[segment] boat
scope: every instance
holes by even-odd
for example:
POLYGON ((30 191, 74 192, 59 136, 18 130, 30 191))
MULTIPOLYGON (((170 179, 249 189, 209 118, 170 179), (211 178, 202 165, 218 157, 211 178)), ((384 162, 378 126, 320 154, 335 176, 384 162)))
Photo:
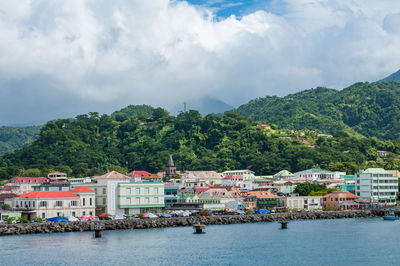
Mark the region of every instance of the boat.
POLYGON ((383 217, 384 220, 389 220, 393 221, 395 220, 399 220, 400 218, 396 216, 394 212, 390 212, 392 213, 387 214, 384 216, 383 217))

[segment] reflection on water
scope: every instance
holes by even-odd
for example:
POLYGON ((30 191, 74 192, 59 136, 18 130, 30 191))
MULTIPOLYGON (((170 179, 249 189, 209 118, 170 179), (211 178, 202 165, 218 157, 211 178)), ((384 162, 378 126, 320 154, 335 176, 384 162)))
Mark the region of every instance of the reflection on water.
POLYGON ((205 234, 193 234, 193 229, 189 227, 139 230, 113 231, 103 231, 103 238, 94 238, 92 232, 62 233, 14 236, 0 237, 0 245, 1 265, 113 265, 129 264, 138 265, 249 265, 341 265, 396 265, 400 259, 400 249, 397 244, 400 236, 400 221, 390 222, 384 221, 380 218, 373 219, 356 219, 293 221, 289 223, 287 230, 281 230, 279 223, 266 223, 223 225, 208 226, 205 234))

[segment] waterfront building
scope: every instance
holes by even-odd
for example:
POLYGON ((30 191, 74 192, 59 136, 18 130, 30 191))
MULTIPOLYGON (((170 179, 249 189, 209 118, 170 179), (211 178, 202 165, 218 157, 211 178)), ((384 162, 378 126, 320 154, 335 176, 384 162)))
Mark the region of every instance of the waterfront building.
POLYGON ((323 208, 326 209, 348 210, 360 209, 360 202, 359 204, 358 200, 360 197, 356 195, 346 191, 347 192, 339 191, 335 191, 333 192, 328 194, 322 197, 323 199, 323 208))
POLYGON ((323 207, 323 203, 322 196, 299 196, 295 196, 281 197, 282 206, 290 210, 297 209, 311 211, 315 209, 322 209, 323 207))
POLYGON ((393 174, 381 168, 370 168, 356 174, 356 182, 355 186, 356 194, 363 199, 370 200, 371 204, 376 205, 395 205, 398 189, 398 178, 393 176, 393 174))
POLYGON ((212 195, 208 194, 210 193, 204 192, 200 194, 199 197, 198 201, 203 204, 203 208, 210 211, 215 211, 220 210, 225 208, 225 204, 221 203, 221 198, 216 194, 212 195))
POLYGON ((34 190, 33 186, 37 186, 49 181, 49 177, 12 177, 8 182, 8 186, 13 188, 12 192, 20 195, 25 194, 34 190))
POLYGON ((239 188, 242 190, 252 190, 253 188, 253 179, 249 178, 246 178, 240 175, 226 175, 221 181, 221 185, 224 186, 238 187, 239 188))
POLYGON ((168 184, 165 184, 164 192, 164 196, 165 206, 171 205, 177 203, 179 200, 179 186, 175 185, 171 183, 166 183, 168 184))
POLYGON ((129 182, 109 180, 107 183, 107 205, 106 212, 112 214, 120 214, 131 215, 139 213, 154 212, 159 212, 163 210, 165 206, 164 193, 164 184, 161 180, 149 181, 140 181, 142 182, 127 181, 129 182))
POLYGON ((255 199, 255 207, 259 209, 268 208, 274 208, 279 207, 281 206, 280 201, 281 197, 274 194, 269 191, 259 190, 255 190, 257 191, 242 191, 241 195, 244 199, 244 204, 245 206, 251 208, 249 209, 254 209, 254 201, 250 199, 255 199))
POLYGON ((294 175, 295 179, 300 178, 304 178, 308 180, 309 181, 323 180, 330 179, 340 179, 341 175, 342 176, 347 174, 344 172, 337 172, 339 171, 334 172, 326 170, 312 168, 314 169, 310 169, 294 173, 294 175))
POLYGON ((11 200, 9 205, 14 209, 12 210, 20 211, 30 220, 36 217, 45 218, 50 218, 58 216, 62 216, 66 217, 71 216, 79 217, 85 215, 94 215, 95 211, 95 194, 93 190, 85 187, 79 187, 70 191, 32 191, 11 200))
POLYGON ((232 175, 237 175, 241 176, 245 179, 252 179, 252 180, 256 178, 253 171, 246 169, 248 170, 236 170, 226 171, 222 172, 223 177, 229 176, 232 175))
POLYGON ((48 179, 44 182, 41 184, 33 186, 33 191, 69 191, 70 189, 70 182, 68 181, 67 174, 62 172, 54 172, 48 174, 48 179))
POLYGON ((292 173, 287 170, 281 170, 281 171, 277 173, 274 176, 273 174, 273 179, 275 180, 286 179, 290 179, 294 178, 294 174, 292 173))

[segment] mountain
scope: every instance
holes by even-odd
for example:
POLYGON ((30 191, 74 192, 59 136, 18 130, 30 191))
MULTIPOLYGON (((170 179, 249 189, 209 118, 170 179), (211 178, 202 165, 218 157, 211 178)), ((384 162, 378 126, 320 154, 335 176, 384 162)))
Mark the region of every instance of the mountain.
MULTIPOLYGON (((339 170, 351 173, 370 167, 381 167, 393 169, 400 169, 400 141, 383 141, 376 138, 361 138, 344 134, 340 137, 319 137, 311 131, 301 135, 282 129, 269 129, 235 112, 230 111, 220 115, 210 114, 204 117, 197 111, 192 110, 180 113, 177 117, 171 116, 162 108, 155 108, 152 117, 138 115, 135 107, 131 106, 117 116, 101 115, 95 112, 78 116, 74 119, 62 119, 50 121, 42 126, 38 138, 29 145, 0 157, 0 178, 4 179, 23 174, 45 175, 51 171, 60 171, 67 172, 69 176, 79 177, 103 174, 109 169, 118 169, 122 172, 141 169, 154 173, 163 170, 171 154, 179 169, 204 170, 252 169, 258 175, 270 175, 284 169, 294 172, 314 167, 319 167, 331 170, 339 170), (386 150, 391 154, 380 158, 376 150, 386 150)), ((317 89, 284 100, 294 102, 304 97, 304 102, 312 95, 326 98, 337 93, 333 90, 317 89)), ((269 100, 279 106, 280 98, 274 98, 269 100)), ((297 106, 302 107, 300 102, 297 106)))
POLYGON ((7 126, 2 126, 0 129, 0 155, 11 152, 22 147, 23 146, 30 143, 34 141, 39 134, 40 126, 13 127, 7 126))
MULTIPOLYGON (((203 115, 211 114, 212 113, 217 114, 221 114, 227 111, 234 109, 234 107, 216 98, 208 96, 205 96, 198 99, 194 99, 186 101, 186 109, 189 110, 197 110, 203 115)), ((184 111, 184 103, 177 105, 170 110, 171 114, 177 115, 180 112, 184 111)))
POLYGON ((379 81, 377 82, 396 82, 400 83, 400 70, 398 70, 398 71, 379 81))
POLYGON ((391 82, 393 83, 357 83, 349 87, 342 90, 337 90, 319 87, 314 89, 310 89, 283 97, 267 97, 255 99, 237 108, 237 112, 245 116, 255 120, 278 125, 279 127, 297 130, 316 130, 323 133, 338 134, 345 133, 353 135, 360 135, 368 137, 376 137, 382 139, 396 139, 400 138, 400 83, 391 82))

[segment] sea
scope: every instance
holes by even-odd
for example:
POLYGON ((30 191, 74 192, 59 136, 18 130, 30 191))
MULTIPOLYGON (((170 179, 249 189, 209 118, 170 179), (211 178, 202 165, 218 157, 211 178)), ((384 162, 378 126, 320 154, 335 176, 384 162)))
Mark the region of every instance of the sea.
POLYGON ((384 221, 380 218, 355 218, 357 219, 312 220, 290 221, 287 229, 282 229, 278 222, 223 225, 208 225, 204 234, 194 234, 192 227, 179 227, 156 229, 104 231, 101 238, 94 238, 93 232, 80 232, 25 235, 0 237, 0 265, 400 265, 400 221, 384 221))

